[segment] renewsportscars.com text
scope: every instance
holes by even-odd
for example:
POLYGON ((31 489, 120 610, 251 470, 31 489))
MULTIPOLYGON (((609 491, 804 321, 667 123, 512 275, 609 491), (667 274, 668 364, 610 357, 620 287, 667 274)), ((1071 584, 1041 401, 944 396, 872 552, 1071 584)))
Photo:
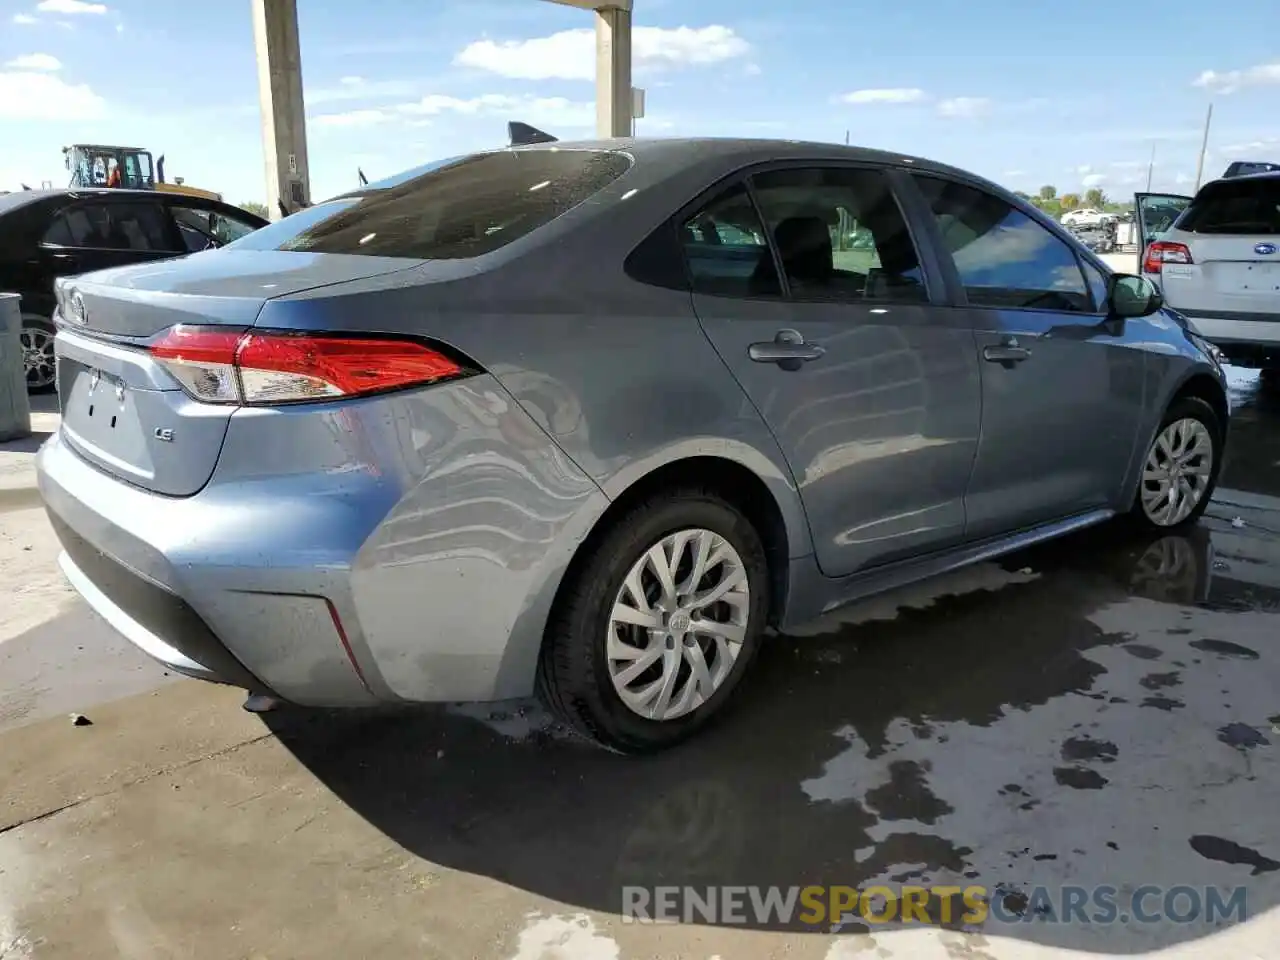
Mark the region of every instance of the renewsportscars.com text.
POLYGON ((686 887, 622 887, 622 914, 623 922, 770 925, 826 925, 855 920, 871 923, 913 923, 930 925, 1040 922, 1076 924, 1215 924, 1228 921, 1241 922, 1248 916, 1246 888, 1141 885, 1121 887, 1102 885, 1094 886, 1035 887, 1025 891, 977 886, 917 886, 856 888, 847 886, 768 887, 750 886, 686 887))

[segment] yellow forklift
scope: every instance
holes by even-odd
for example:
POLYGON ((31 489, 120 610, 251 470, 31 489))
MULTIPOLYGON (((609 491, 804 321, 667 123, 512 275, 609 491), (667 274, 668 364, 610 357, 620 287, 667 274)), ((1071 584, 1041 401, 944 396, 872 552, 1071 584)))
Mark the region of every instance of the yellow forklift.
POLYGON ((74 144, 63 148, 65 166, 72 172, 70 187, 91 188, 117 187, 127 189, 152 190, 222 201, 221 194, 186 185, 180 177, 171 183, 165 181, 163 154, 154 164, 150 152, 142 148, 92 144, 74 144))

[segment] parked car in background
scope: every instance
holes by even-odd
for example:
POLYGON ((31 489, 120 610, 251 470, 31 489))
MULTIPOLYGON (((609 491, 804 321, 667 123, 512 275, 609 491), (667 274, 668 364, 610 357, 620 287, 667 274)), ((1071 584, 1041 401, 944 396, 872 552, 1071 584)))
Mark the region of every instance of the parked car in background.
POLYGON ((1233 364, 1280 372, 1280 172, 1268 172, 1217 180, 1205 185, 1194 197, 1162 194, 1137 194, 1136 201, 1141 229, 1142 272, 1161 288, 1167 304, 1184 316, 1191 327, 1220 350, 1233 364))
POLYGON ((1153 530, 1187 526, 1204 511, 1219 473, 1228 414, 1223 372, 1204 344, 1167 312, 1148 280, 1113 274, 1049 217, 994 184, 954 168, 892 154, 810 142, 669 139, 540 144, 446 160, 314 206, 226 246, 165 264, 119 268, 58 282, 57 349, 62 426, 37 455, 37 475, 70 582, 118 631, 174 670, 308 706, 542 697, 575 730, 618 751, 652 751, 686 738, 726 706, 771 626, 789 627, 859 598, 1123 515, 1153 530))
POLYGON ((1235 161, 1230 163, 1223 175, 1223 179, 1265 172, 1280 172, 1280 163, 1257 161, 1235 161))
POLYGON ((1100 226, 1112 220, 1113 216, 1093 208, 1079 208, 1064 213, 1061 218, 1063 225, 1071 227, 1076 226, 1100 226))
POLYGON ((214 200, 149 191, 64 189, 17 192, 0 197, 0 291, 21 294, 22 338, 28 387, 33 392, 52 388, 54 380, 54 279, 107 267, 164 259, 229 243, 265 225, 267 221, 246 211, 214 200))

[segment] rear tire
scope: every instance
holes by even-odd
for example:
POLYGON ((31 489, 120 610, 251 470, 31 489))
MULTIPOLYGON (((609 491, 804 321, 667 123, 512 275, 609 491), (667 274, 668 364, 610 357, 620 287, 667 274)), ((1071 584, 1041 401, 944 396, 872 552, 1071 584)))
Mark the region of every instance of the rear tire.
POLYGON ((1130 517, 1139 525, 1149 531, 1176 531, 1194 525, 1206 510, 1214 492, 1221 468, 1224 449, 1224 429, 1214 409, 1205 401, 1196 397, 1185 397, 1175 401, 1166 412, 1143 458, 1142 472, 1130 517))
POLYGON ((56 372, 53 344, 57 329, 51 321, 37 316, 22 315, 20 338, 23 354, 28 393, 43 393, 54 389, 56 372))
POLYGON ((618 753, 646 753, 669 747, 685 739, 723 711, 753 659, 769 612, 769 578, 764 547, 758 534, 746 517, 712 490, 691 486, 654 494, 628 510, 573 564, 548 626, 538 673, 538 691, 551 710, 582 735, 618 753), (665 589, 660 566, 672 573, 665 589))

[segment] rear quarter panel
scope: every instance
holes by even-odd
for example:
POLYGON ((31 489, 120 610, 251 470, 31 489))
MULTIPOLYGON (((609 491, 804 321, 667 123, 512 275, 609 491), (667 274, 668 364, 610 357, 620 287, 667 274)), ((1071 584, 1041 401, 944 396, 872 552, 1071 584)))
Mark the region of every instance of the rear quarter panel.
POLYGON ((435 338, 478 360, 611 500, 653 471, 681 459, 699 456, 721 457, 751 469, 770 489, 783 517, 792 558, 812 553, 811 538, 791 475, 775 439, 703 334, 687 292, 642 284, 625 274, 624 260, 649 233, 684 204, 741 164, 719 160, 668 171, 646 172, 643 164, 588 202, 531 235, 483 258, 424 264, 414 271, 312 291, 267 303, 257 325, 280 327, 330 326, 335 328, 410 333, 435 338))

